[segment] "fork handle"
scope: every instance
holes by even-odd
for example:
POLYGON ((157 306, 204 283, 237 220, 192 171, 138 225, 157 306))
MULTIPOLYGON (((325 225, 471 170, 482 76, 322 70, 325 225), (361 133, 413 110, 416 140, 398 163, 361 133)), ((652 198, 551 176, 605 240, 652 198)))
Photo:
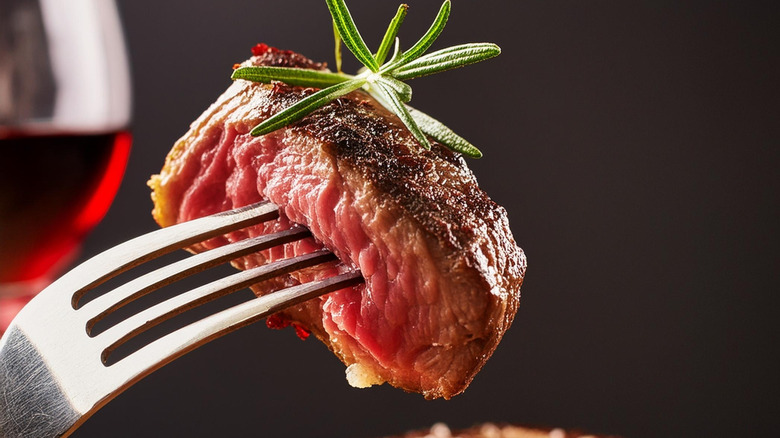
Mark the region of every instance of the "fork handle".
POLYGON ((57 437, 69 434, 81 423, 82 414, 75 411, 44 361, 24 333, 12 324, 0 345, 0 380, 0 438, 42 438, 57 437))

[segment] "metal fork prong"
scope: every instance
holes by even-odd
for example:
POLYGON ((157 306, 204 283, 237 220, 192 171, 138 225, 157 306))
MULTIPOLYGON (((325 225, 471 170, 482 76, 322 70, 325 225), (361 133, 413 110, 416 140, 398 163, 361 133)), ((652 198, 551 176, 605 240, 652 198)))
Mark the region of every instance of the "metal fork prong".
POLYGON ((116 246, 88 260, 66 274, 56 281, 57 287, 75 291, 72 297, 72 306, 77 309, 79 301, 86 291, 119 274, 140 264, 170 252, 204 240, 255 224, 279 218, 278 206, 268 202, 262 202, 241 208, 197 219, 154 231, 116 246))
POLYGON ((236 291, 267 280, 301 269, 329 261, 337 260, 336 256, 328 251, 323 250, 278 261, 236 273, 196 288, 171 298, 134 315, 96 336, 101 345, 107 345, 101 356, 104 363, 112 352, 130 339, 164 321, 195 307, 236 291))
POLYGON ((359 284, 363 279, 360 271, 353 271, 322 280, 303 284, 285 289, 247 301, 200 320, 167 335, 149 344, 107 368, 116 379, 123 379, 116 382, 118 390, 110 396, 109 400, 131 385, 164 365, 210 341, 286 308, 324 294, 359 284))
POLYGON ((233 259, 311 236, 310 231, 302 226, 295 228, 252 238, 236 242, 194 255, 162 267, 136 278, 85 304, 78 311, 86 317, 91 317, 86 324, 87 333, 91 333, 95 324, 119 308, 151 292, 188 276, 233 259))

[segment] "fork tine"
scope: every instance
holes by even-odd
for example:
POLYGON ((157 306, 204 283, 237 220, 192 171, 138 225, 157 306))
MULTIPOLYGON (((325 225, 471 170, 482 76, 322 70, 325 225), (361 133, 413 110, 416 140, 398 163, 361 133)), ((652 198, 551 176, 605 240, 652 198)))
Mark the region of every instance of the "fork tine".
POLYGON ((81 297, 89 290, 99 284, 131 268, 157 257, 207 239, 255 224, 276 219, 279 213, 277 206, 269 202, 262 202, 241 208, 193 220, 151 232, 116 246, 86 261, 63 276, 55 282, 58 286, 75 291, 72 298, 72 307, 78 308, 81 297))
MULTIPOLYGON (((87 291, 107 280, 153 258, 207 239, 279 217, 279 208, 271 203, 264 202, 154 231, 114 247, 88 260, 59 278, 36 296, 19 312, 0 341, 0 436, 67 436, 100 408, 142 378, 184 354, 216 338, 281 310, 317 296, 354 285, 364 281, 358 270, 319 281, 306 283, 251 300, 211 315, 161 337, 110 365, 100 361, 123 341, 128 333, 136 334, 173 315, 232 290, 243 288, 262 280, 269 270, 277 272, 280 265, 269 265, 225 278, 189 294, 157 305, 94 337, 88 336, 85 325, 160 285, 177 280, 186 273, 194 272, 221 260, 230 260, 241 256, 262 239, 240 244, 202 256, 193 256, 195 262, 173 263, 174 269, 152 271, 147 278, 133 282, 133 287, 120 287, 79 307, 79 301, 87 291), (159 276, 172 277, 163 282, 159 276)), ((336 257, 325 250, 302 257, 307 260, 327 257, 332 260, 336 257)), ((306 235, 295 229, 285 237, 294 240, 306 235)), ((287 261, 295 269, 309 262, 287 261)))
POLYGON ((225 295, 269 279, 300 269, 337 259, 331 252, 322 250, 267 264, 233 274, 178 295, 134 315, 107 330, 96 337, 103 345, 108 345, 101 355, 104 363, 113 351, 130 339, 156 325, 179 314, 225 295))
POLYGON ((363 279, 360 271, 353 271, 322 280, 298 285, 250 300, 202 319, 167 335, 147 345, 107 368, 115 380, 118 390, 115 395, 166 364, 208 342, 244 326, 264 318, 283 309, 321 295, 361 283, 363 279))
POLYGON ((194 255, 157 269, 123 284, 115 289, 85 304, 79 309, 81 313, 92 318, 86 323, 87 332, 91 334, 93 326, 105 317, 126 304, 166 285, 170 284, 188 276, 233 259, 311 236, 310 231, 302 226, 295 228, 244 240, 236 242, 194 255))

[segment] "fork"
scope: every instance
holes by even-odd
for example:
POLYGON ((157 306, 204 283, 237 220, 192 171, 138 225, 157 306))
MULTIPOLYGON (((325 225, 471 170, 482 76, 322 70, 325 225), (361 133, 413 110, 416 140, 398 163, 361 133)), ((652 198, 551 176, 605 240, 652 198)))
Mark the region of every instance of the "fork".
POLYGON ((268 279, 307 267, 337 259, 331 252, 321 250, 238 272, 190 290, 139 312, 98 334, 93 333, 94 325, 126 304, 159 288, 216 265, 256 252, 311 236, 310 232, 302 226, 233 243, 174 262, 132 279, 85 303, 85 294, 114 277, 156 257, 226 233, 278 218, 278 206, 265 202, 194 220, 151 232, 116 246, 86 261, 57 280, 35 297, 19 313, 0 340, 0 437, 39 437, 68 436, 101 407, 144 377, 184 354, 218 337, 266 317, 285 308, 324 294, 358 284, 363 281, 359 271, 348 272, 325 279, 286 288, 242 303, 210 315, 161 337, 113 363, 109 362, 111 353, 130 339, 157 324, 201 304, 268 279))

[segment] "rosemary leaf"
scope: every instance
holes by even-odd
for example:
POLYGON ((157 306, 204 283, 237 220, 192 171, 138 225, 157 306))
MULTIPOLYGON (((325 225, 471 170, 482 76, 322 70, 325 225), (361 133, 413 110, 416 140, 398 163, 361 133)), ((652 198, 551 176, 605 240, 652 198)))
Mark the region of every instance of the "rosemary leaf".
POLYGON ((397 115, 421 145, 430 150, 431 147, 429 142, 409 112, 406 106, 395 93, 394 89, 387 85, 382 81, 378 81, 373 84, 370 90, 375 98, 385 107, 397 115))
POLYGON ((374 57, 378 65, 382 65, 384 62, 396 37, 398 30, 406 15, 409 6, 405 4, 401 4, 398 9, 397 13, 391 21, 382 40, 379 48, 374 57))
POLYGON ((391 57, 390 61, 388 61, 387 65, 391 65, 395 63, 395 62, 399 57, 401 53, 400 48, 400 40, 396 36, 395 40, 393 53, 391 57))
POLYGON ((233 79, 243 79, 257 82, 270 83, 272 80, 285 82, 290 85, 299 86, 322 88, 350 80, 351 76, 341 74, 325 72, 307 69, 265 66, 248 66, 235 69, 231 77, 233 79))
POLYGON ((433 43, 441 33, 448 19, 451 8, 450 0, 445 0, 440 9, 433 23, 426 33, 408 50, 402 53, 399 59, 381 70, 383 72, 387 71, 411 61, 422 55, 433 43))
POLYGON ((420 111, 410 107, 407 107, 411 116, 423 132, 454 151, 459 152, 472 158, 482 158, 482 152, 466 140, 455 133, 442 123, 430 116, 420 111))
POLYGON ((381 76, 375 80, 381 82, 392 89, 398 96, 401 101, 405 103, 410 101, 412 97, 412 87, 405 83, 388 76, 381 76))
POLYGON ((342 41, 336 25, 335 21, 333 21, 333 29, 335 45, 334 50, 334 54, 337 73, 342 73, 342 41))
POLYGON ((379 71, 379 65, 369 50, 356 27, 347 7, 343 0, 326 0, 327 4, 337 28, 346 46, 356 57, 361 62, 373 72, 379 71))
POLYGON ((413 78, 437 73, 475 63, 497 56, 501 53, 501 49, 496 44, 488 43, 472 43, 452 47, 440 50, 423 56, 415 60, 403 65, 391 73, 393 77, 399 80, 405 80, 413 78))
POLYGON ((275 114, 262 122, 251 131, 251 135, 256 136, 267 134, 297 121, 319 108, 344 95, 359 88, 365 83, 365 79, 351 79, 351 80, 334 85, 319 91, 297 102, 291 106, 275 114))

